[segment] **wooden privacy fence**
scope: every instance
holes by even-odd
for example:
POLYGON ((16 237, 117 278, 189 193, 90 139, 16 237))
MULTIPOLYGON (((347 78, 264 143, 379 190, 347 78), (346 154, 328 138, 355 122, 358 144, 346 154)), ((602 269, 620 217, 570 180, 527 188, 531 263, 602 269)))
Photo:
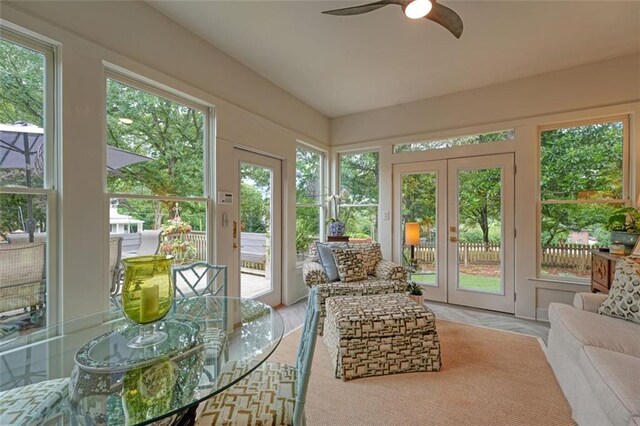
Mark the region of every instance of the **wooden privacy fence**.
MULTIPOLYGON (((590 251, 598 247, 580 244, 565 244, 544 247, 542 251, 542 265, 548 267, 560 267, 587 270, 590 266, 590 251)), ((465 265, 474 264, 500 264, 500 244, 468 243, 460 242, 458 245, 458 258, 460 263, 465 265)), ((435 262, 435 243, 431 242, 421 244, 415 248, 415 257, 420 261, 427 264, 435 262)), ((409 246, 404 247, 408 256, 409 251, 409 246)))

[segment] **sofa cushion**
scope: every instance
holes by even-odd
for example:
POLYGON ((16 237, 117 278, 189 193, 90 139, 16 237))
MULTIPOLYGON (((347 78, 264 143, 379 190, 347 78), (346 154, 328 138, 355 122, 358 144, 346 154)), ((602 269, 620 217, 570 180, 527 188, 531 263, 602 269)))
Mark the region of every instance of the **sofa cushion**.
POLYGON ((565 350, 576 362, 583 346, 592 346, 610 350, 636 357, 640 357, 640 326, 634 323, 589 312, 578 310, 569 305, 554 303, 549 305, 549 318, 552 328, 564 345, 565 350))
POLYGON ((616 317, 640 324, 640 264, 636 263, 633 258, 626 258, 617 262, 615 270, 615 277, 610 289, 608 297, 602 303, 598 311, 599 314, 616 317))
POLYGON ((351 282, 365 280, 367 277, 363 262, 363 256, 360 250, 354 249, 334 249, 333 252, 339 276, 341 281, 346 283, 351 282))
POLYGON ((363 256, 363 263, 366 275, 374 275, 376 266, 378 262, 382 260, 382 255, 381 248, 379 243, 350 243, 348 247, 357 250, 361 252, 363 256))
POLYGON ((585 345, 580 354, 578 364, 582 371, 590 389, 613 424, 618 425, 632 425, 633 417, 640 416, 640 358, 635 357, 600 348, 585 345))
POLYGON ((329 282, 339 281, 339 275, 332 249, 331 245, 323 244, 317 241, 316 245, 319 258, 329 282))

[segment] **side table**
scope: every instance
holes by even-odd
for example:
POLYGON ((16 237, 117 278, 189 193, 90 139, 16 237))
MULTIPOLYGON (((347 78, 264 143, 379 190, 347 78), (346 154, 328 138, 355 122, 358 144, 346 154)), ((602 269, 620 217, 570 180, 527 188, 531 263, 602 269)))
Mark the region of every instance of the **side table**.
POLYGON ((349 242, 349 236, 327 236, 327 242, 349 242))
POLYGON ((610 287, 615 275, 615 268, 617 261, 625 257, 622 255, 614 255, 607 252, 601 252, 597 250, 591 250, 591 289, 592 293, 599 293, 608 294, 610 287))

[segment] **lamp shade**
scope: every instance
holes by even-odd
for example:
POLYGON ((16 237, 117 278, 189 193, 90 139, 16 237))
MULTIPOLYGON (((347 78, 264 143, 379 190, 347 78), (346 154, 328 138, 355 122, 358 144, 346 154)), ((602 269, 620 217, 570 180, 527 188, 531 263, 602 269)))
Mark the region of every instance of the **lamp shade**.
POLYGON ((405 244, 410 245, 419 245, 420 239, 420 232, 419 223, 415 222, 406 222, 405 225, 405 244))

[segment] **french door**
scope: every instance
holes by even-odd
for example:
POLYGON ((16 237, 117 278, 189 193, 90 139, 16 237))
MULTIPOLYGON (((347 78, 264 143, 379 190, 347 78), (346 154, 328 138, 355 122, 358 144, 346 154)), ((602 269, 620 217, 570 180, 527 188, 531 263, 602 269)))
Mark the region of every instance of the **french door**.
POLYGON ((394 252, 397 260, 408 264, 411 259, 411 251, 405 243, 404 224, 415 221, 419 224, 420 238, 413 251, 414 255, 415 272, 410 274, 410 279, 422 285, 426 299, 512 313, 514 308, 514 162, 512 153, 396 165, 393 170, 394 188, 394 252))
POLYGON ((234 154, 239 176, 238 189, 239 198, 237 216, 239 220, 234 229, 234 237, 239 242, 240 288, 240 297, 256 299, 275 307, 281 303, 282 278, 281 271, 282 258, 281 253, 281 215, 282 205, 281 160, 240 149, 235 149, 234 154))

